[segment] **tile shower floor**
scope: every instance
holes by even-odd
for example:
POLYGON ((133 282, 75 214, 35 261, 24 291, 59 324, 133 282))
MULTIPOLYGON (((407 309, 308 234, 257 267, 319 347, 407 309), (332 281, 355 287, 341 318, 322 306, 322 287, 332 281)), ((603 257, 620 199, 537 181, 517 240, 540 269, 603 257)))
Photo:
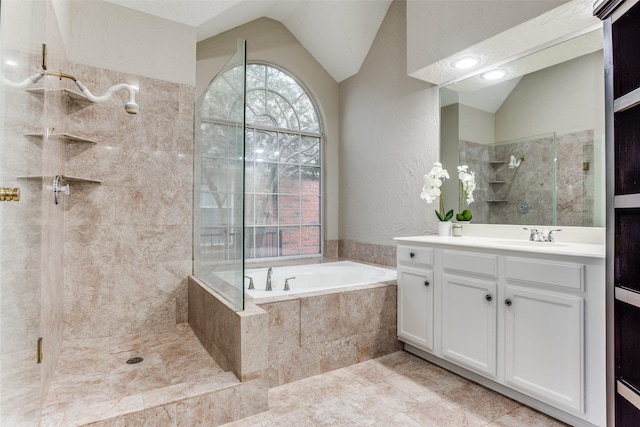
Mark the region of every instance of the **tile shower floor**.
POLYGON ((90 339, 77 342, 65 343, 46 399, 41 423, 42 427, 62 426, 67 427, 83 425, 88 423, 111 418, 117 415, 135 412, 239 384, 234 372, 224 372, 208 354, 186 322, 162 333, 112 338, 90 339), (145 360, 138 364, 126 364, 127 359, 140 356, 145 360))
POLYGON ((476 384, 405 352, 400 351, 386 356, 273 388, 269 390, 269 411, 225 425, 225 427, 272 426, 409 426, 449 426, 453 427, 472 426, 510 427, 523 426, 551 427, 566 425, 558 421, 510 399, 476 384))

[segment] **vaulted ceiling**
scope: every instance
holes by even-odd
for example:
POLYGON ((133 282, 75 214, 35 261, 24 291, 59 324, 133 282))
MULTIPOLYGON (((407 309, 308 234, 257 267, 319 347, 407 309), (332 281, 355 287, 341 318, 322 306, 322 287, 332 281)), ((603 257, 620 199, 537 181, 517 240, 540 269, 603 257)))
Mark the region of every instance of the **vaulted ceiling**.
POLYGON ((162 18, 195 27, 198 42, 261 17, 267 17, 281 22, 338 83, 358 72, 370 48, 392 0, 196 0, 104 0, 112 3, 162 18))

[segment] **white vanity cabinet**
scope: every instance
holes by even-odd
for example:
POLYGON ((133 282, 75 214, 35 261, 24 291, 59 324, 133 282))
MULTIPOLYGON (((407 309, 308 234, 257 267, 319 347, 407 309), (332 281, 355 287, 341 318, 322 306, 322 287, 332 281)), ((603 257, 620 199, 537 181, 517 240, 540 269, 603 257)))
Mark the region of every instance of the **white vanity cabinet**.
POLYGON ((444 250, 442 252, 441 327, 442 357, 469 369, 492 378, 496 378, 497 370, 496 348, 497 328, 496 292, 497 288, 497 256, 458 251, 444 250))
POLYGON ((431 238, 435 243, 425 236, 425 246, 416 244, 420 239, 410 240, 398 239, 398 336, 408 350, 490 387, 573 425, 605 425, 605 354, 604 259, 600 257, 561 255, 542 251, 508 250, 501 246, 484 248, 477 244, 467 247, 461 244, 466 238, 431 238), (424 286, 423 280, 429 280, 429 286, 424 286))
POLYGON ((505 380, 507 384, 526 393, 580 412, 584 411, 584 365, 585 361, 584 344, 584 276, 586 265, 579 262, 564 262, 516 257, 506 257, 506 281, 504 301, 505 347, 505 380))
POLYGON ((433 250, 429 248, 423 248, 407 246, 398 249, 397 257, 398 261, 397 281, 403 285, 398 287, 398 316, 397 321, 398 335, 403 341, 417 346, 426 350, 433 350, 434 312, 433 269, 433 250))
POLYGON ((507 384, 524 392, 548 401, 557 403, 578 411, 582 411, 584 390, 583 375, 584 366, 583 335, 583 298, 574 296, 522 287, 506 286, 505 309, 505 380, 507 384))

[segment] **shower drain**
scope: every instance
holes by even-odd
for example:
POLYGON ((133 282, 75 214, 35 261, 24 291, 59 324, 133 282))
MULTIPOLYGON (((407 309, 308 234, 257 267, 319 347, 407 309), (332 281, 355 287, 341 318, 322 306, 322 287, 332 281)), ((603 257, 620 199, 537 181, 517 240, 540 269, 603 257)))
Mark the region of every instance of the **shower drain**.
POLYGON ((134 357, 129 359, 125 362, 128 364, 136 364, 142 362, 144 359, 141 357, 134 357))

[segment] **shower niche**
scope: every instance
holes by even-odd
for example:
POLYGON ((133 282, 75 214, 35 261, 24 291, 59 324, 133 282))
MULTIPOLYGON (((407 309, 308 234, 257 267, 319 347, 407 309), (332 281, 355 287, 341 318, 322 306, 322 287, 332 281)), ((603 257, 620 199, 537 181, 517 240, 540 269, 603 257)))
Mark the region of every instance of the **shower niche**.
MULTIPOLYGON (((57 89, 45 91, 45 87, 25 89, 26 91, 42 101, 44 106, 45 97, 51 97, 61 104, 66 106, 69 112, 77 111, 95 103, 82 94, 66 89, 57 89)), ((97 144, 97 141, 70 132, 60 131, 53 127, 41 132, 28 132, 23 135, 34 142, 42 141, 44 143, 51 139, 57 139, 65 145, 70 144, 85 144, 89 146, 97 144)), ((101 184, 102 181, 93 178, 67 175, 63 173, 59 175, 61 182, 66 183, 78 183, 101 184)), ((45 176, 38 174, 30 174, 16 177, 20 180, 46 181, 53 180, 54 176, 45 176)))

